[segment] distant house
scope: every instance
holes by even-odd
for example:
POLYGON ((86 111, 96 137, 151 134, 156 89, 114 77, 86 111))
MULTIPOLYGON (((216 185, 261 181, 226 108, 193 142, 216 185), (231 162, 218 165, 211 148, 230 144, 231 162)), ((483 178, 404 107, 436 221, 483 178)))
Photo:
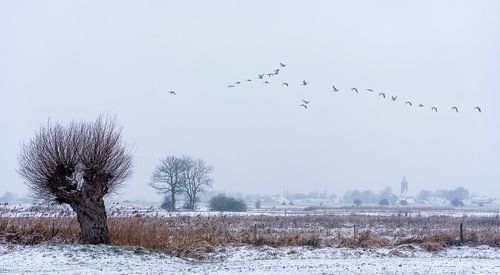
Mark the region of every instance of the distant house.
POLYGON ((406 197, 400 197, 396 202, 397 205, 412 205, 416 204, 416 199, 414 197, 410 196, 406 197))
POLYGON ((481 197, 475 197, 469 200, 470 204, 479 205, 483 205, 492 204, 494 201, 494 199, 489 197, 483 196, 481 197))

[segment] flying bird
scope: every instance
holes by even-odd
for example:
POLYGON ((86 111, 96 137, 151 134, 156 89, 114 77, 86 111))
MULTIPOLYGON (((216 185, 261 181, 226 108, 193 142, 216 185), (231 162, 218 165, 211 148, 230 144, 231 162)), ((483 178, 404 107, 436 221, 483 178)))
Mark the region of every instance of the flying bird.
POLYGON ((280 63, 280 67, 286 67, 286 64, 280 63))
POLYGON ((410 106, 412 106, 412 103, 410 101, 406 101, 405 104, 405 105, 408 104, 410 106))
POLYGON ((379 93, 379 96, 382 96, 383 98, 387 98, 386 97, 385 93, 379 93))
POLYGON ((270 77, 274 75, 274 73, 269 73, 267 74, 269 78, 270 77))
POLYGON ((459 112, 458 108, 454 106, 455 107, 453 107, 450 109, 454 110, 458 113, 459 112))
POLYGON ((306 100, 305 100, 301 100, 305 103, 303 104, 309 104, 311 102, 306 100))
POLYGON ((258 77, 259 79, 263 79, 264 75, 265 74, 259 74, 258 77))
POLYGON ((283 86, 287 86, 288 88, 289 84, 287 82, 283 82, 282 84, 283 86))
POLYGON ((308 108, 307 105, 303 104, 301 104, 298 106, 304 107, 306 110, 308 108))
POLYGON ((278 74, 280 70, 281 69, 275 69, 274 74, 277 75, 278 75, 278 74))
POLYGON ((366 89, 367 91, 374 92, 374 90, 372 89, 366 89))
POLYGON ((168 92, 172 95, 176 95, 175 91, 171 90, 168 92))
POLYGON ((269 81, 265 81, 262 83, 269 84, 269 81))
POLYGON ((232 85, 228 85, 228 88, 234 88, 236 86, 232 85))
POLYGON ((481 108, 477 106, 473 109, 476 109, 480 112, 482 112, 481 108))
POLYGON ((357 88, 351 88, 351 90, 357 93, 359 93, 357 88))
POLYGON ((307 81, 303 80, 301 85, 305 86, 309 83, 307 81))
POLYGON ((432 107, 431 110, 434 110, 432 111, 438 112, 438 108, 436 107, 432 107))
POLYGON ((418 107, 424 107, 424 105, 423 104, 419 104, 418 107))
POLYGON ((391 96, 392 101, 396 101, 398 96, 391 96))
POLYGON ((253 80, 249 79, 246 79, 246 81, 251 82, 253 80))
POLYGON ((233 84, 237 84, 237 85, 241 83, 242 82, 238 81, 233 84))
POLYGON ((333 84, 332 87, 334 92, 338 92, 338 90, 333 84))

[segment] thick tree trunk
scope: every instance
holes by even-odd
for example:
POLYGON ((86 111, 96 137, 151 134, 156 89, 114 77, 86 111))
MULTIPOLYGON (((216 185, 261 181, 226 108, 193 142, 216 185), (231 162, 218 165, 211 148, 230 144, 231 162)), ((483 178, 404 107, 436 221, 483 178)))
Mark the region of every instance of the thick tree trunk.
POLYGON ((171 207, 172 211, 173 211, 177 210, 175 208, 175 203, 176 205, 175 200, 175 192, 171 192, 171 203, 172 203, 171 207))
POLYGON ((101 198, 94 201, 89 198, 85 199, 87 200, 83 199, 75 202, 70 205, 77 214, 77 219, 80 225, 81 231, 81 238, 84 243, 97 244, 107 244, 111 242, 108 235, 107 218, 105 209, 104 200, 101 198))
POLYGON ((190 195, 189 198, 189 209, 194 210, 195 207, 196 197, 195 195, 190 195))

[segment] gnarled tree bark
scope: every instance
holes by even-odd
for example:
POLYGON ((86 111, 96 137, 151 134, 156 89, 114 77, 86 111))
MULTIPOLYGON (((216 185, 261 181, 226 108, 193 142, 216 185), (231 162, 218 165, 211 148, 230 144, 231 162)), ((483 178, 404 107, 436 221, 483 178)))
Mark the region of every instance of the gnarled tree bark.
POLYGON ((20 157, 20 168, 18 172, 25 178, 26 182, 32 191, 37 197, 46 201, 69 205, 75 211, 81 230, 81 238, 83 242, 93 244, 110 243, 104 200, 104 196, 109 192, 117 188, 131 174, 132 158, 126 147, 121 140, 120 130, 116 128, 115 120, 99 118, 93 123, 72 123, 66 127, 59 124, 51 125, 41 129, 34 139, 24 145, 20 157))
POLYGON ((77 219, 80 225, 81 233, 81 238, 83 242, 93 244, 106 244, 110 243, 109 235, 108 234, 107 217, 105 209, 104 200, 101 198, 97 200, 88 199, 83 199, 72 202, 70 205, 77 215, 77 219))

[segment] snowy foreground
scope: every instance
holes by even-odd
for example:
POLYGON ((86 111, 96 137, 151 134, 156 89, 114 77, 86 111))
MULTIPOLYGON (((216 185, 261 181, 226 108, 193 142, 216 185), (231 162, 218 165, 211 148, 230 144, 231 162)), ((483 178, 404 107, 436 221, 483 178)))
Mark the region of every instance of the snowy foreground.
POLYGON ((268 247, 255 248, 241 247, 219 248, 212 256, 212 260, 207 262, 191 261, 153 252, 138 248, 126 248, 110 246, 70 245, 48 245, 24 246, 0 245, 0 273, 16 274, 23 273, 68 274, 176 274, 210 273, 225 274, 243 273, 266 274, 343 274, 347 273, 362 274, 392 274, 396 273, 429 274, 500 274, 500 249, 483 246, 473 248, 469 247, 456 247, 434 254, 413 246, 402 246, 390 249, 357 249, 335 248, 310 249, 305 247, 276 249, 268 247))

